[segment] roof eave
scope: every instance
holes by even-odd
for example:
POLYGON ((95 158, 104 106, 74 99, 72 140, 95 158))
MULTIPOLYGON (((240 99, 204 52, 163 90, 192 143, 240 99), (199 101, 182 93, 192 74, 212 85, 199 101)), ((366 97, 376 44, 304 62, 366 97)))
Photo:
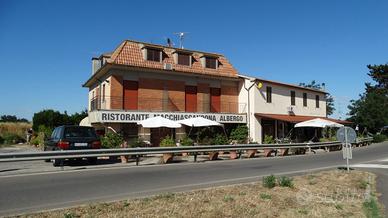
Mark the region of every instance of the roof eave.
POLYGON ((96 80, 98 79, 96 78, 102 77, 106 72, 107 68, 111 66, 112 65, 108 63, 104 65, 91 76, 82 86, 83 87, 87 88, 91 86, 92 86, 93 83, 95 79, 96 80))

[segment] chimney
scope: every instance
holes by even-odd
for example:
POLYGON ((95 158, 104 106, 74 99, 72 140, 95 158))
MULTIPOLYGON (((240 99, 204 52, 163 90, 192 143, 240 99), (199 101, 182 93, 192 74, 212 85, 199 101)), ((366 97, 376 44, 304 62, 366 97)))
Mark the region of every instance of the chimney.
POLYGON ((92 60, 92 75, 96 72, 101 68, 101 60, 99 58, 93 57, 92 60))

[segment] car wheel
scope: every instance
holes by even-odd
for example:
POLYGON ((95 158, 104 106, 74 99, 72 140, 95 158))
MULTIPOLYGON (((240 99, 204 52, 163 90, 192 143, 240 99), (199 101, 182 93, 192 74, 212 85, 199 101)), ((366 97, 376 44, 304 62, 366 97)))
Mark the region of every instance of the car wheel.
POLYGON ((89 164, 93 164, 93 165, 97 163, 97 157, 89 157, 91 158, 87 158, 89 164))
POLYGON ((54 159, 53 161, 53 165, 54 167, 63 166, 64 160, 62 159, 54 159))

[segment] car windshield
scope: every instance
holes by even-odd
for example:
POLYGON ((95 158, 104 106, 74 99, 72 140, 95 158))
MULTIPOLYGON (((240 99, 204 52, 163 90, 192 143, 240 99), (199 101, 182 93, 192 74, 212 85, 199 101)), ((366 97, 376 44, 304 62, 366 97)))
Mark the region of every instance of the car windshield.
POLYGON ((86 138, 97 137, 95 132, 93 128, 77 127, 66 127, 64 133, 65 138, 86 138))

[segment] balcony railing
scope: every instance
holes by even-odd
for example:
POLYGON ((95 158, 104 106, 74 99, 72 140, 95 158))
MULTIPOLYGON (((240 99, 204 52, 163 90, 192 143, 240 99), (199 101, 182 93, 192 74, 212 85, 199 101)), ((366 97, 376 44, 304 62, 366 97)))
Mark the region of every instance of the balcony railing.
POLYGON ((133 98, 129 98, 110 96, 103 97, 95 97, 90 100, 89 111, 102 110, 115 110, 138 111, 163 112, 199 112, 210 113, 214 112, 227 113, 246 113, 247 107, 245 103, 231 102, 221 102, 217 105, 211 104, 209 100, 201 101, 196 102, 197 105, 189 105, 186 107, 185 99, 179 98, 142 98, 134 101, 133 98))

